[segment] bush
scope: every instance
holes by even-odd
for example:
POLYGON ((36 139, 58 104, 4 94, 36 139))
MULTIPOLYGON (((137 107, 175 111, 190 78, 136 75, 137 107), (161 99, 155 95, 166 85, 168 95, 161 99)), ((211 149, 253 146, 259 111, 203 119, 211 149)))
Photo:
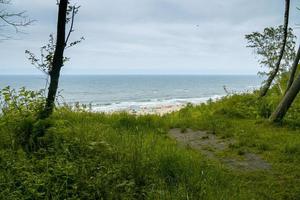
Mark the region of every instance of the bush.
MULTIPOLYGON (((19 145, 23 147, 28 151, 34 147, 35 145, 34 131, 41 131, 40 127, 40 123, 41 122, 37 123, 39 114, 44 105, 45 99, 43 96, 43 91, 38 91, 38 92, 27 90, 23 87, 18 91, 9 87, 6 87, 0 91, 0 107, 1 113, 0 120, 2 124, 4 124, 8 132, 12 133, 11 142, 15 147, 19 145)), ((36 132, 37 136, 38 132, 36 132)))

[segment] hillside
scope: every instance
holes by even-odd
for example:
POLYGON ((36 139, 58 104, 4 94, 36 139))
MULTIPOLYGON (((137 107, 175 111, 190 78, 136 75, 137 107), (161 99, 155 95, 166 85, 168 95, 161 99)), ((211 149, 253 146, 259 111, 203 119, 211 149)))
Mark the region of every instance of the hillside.
POLYGON ((264 100, 258 100, 256 94, 250 94, 230 95, 217 101, 196 106, 190 105, 180 111, 160 117, 154 115, 138 116, 122 113, 109 115, 86 112, 82 109, 72 110, 66 107, 57 109, 52 117, 46 121, 35 123, 32 109, 33 103, 20 113, 9 109, 0 119, 0 199, 296 199, 300 198, 300 157, 299 100, 293 107, 283 124, 271 125, 266 118, 277 101, 277 97, 274 92, 264 100), (45 136, 38 141, 39 147, 22 145, 22 141, 28 132, 34 132, 40 130, 46 130, 45 136), (181 140, 174 136, 174 129, 176 134, 183 137, 193 136, 192 140, 181 140), (227 148, 217 148, 220 143, 227 148), (252 167, 251 161, 259 163, 252 167), (205 134, 200 137, 197 133, 205 134), (250 154, 254 160, 249 159, 250 154))

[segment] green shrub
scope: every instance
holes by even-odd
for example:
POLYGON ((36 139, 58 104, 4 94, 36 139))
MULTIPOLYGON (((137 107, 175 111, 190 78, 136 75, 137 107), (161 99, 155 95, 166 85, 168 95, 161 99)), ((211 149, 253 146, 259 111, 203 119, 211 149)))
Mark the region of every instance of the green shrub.
POLYGON ((37 122, 39 113, 43 107, 45 100, 43 96, 43 91, 36 92, 27 90, 24 88, 22 88, 18 91, 9 87, 6 87, 0 91, 0 105, 1 115, 0 120, 5 126, 7 131, 13 134, 12 140, 11 144, 20 145, 29 152, 36 145, 34 141, 34 136, 33 132, 38 129, 35 125, 39 125, 37 122))

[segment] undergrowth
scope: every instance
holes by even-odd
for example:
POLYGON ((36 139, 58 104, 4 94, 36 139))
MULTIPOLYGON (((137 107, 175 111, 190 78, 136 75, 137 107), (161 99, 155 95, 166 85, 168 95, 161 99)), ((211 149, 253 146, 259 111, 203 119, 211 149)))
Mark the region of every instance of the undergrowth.
POLYGON ((267 119, 281 97, 277 90, 273 88, 269 96, 264 99, 258 99, 256 94, 236 94, 225 97, 219 100, 196 106, 190 105, 180 111, 163 116, 150 115, 142 116, 130 115, 126 113, 106 114, 88 112, 80 108, 73 110, 67 106, 56 109, 53 115, 47 121, 39 121, 36 116, 44 102, 42 93, 31 92, 21 88, 19 92, 6 88, 1 94, 0 141, 0 199, 299 199, 300 195, 300 166, 299 99, 293 106, 284 123, 279 125, 270 124, 267 119), (182 147, 168 137, 168 131, 173 128, 181 128, 182 132, 187 129, 205 130, 222 138, 230 138, 237 142, 230 146, 230 150, 225 154, 239 156, 249 151, 260 155, 272 165, 272 169, 268 171, 242 172, 229 169, 220 162, 212 161, 196 151, 182 147), (34 134, 39 135, 43 137, 34 137, 34 134), (34 147, 38 144, 39 148, 34 147))

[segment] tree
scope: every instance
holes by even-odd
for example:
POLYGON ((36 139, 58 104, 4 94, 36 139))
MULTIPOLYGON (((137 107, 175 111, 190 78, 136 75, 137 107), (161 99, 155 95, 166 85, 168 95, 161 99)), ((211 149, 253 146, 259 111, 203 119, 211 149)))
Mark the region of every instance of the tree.
POLYGON ((260 56, 259 63, 263 66, 268 66, 271 70, 267 74, 268 78, 263 85, 260 92, 260 96, 262 97, 266 95, 272 83, 280 71, 285 70, 286 67, 290 66, 290 62, 294 61, 295 51, 294 53, 295 41, 295 37, 293 34, 292 29, 288 29, 289 18, 290 0, 285 0, 285 6, 284 25, 277 28, 266 28, 263 33, 255 32, 246 36, 248 43, 247 47, 254 48, 255 53, 260 56), (282 64, 282 60, 285 62, 282 64))
POLYGON ((41 70, 45 73, 50 76, 50 83, 48 88, 48 92, 44 108, 41 112, 40 119, 45 119, 49 117, 52 113, 54 108, 55 100, 57 93, 61 69, 66 61, 70 59, 66 57, 65 58, 64 53, 65 49, 74 46, 80 42, 85 38, 82 38, 79 40, 69 43, 69 39, 71 34, 74 30, 73 28, 74 24, 74 20, 75 16, 78 12, 79 7, 75 6, 69 6, 69 0, 61 0, 57 3, 59 8, 58 13, 57 30, 56 43, 53 34, 50 35, 49 43, 41 48, 41 57, 38 59, 34 54, 27 50, 26 51, 32 64, 34 64, 37 68, 41 70), (68 34, 66 34, 66 26, 70 22, 70 28, 68 34))
MULTIPOLYGON (((26 13, 25 11, 19 12, 17 12, 7 11, 6 6, 10 5, 11 1, 9 0, 0 0, 0 7, 1 5, 0 14, 0 28, 1 32, 9 31, 5 28, 10 27, 11 27, 17 32, 19 32, 19 28, 22 27, 30 25, 33 21, 31 20, 25 15, 26 13)), ((7 34, 1 33, 0 36, 0 40, 8 39, 11 37, 7 34)))
POLYGON ((294 81, 297 70, 299 64, 300 58, 300 46, 299 46, 296 56, 293 63, 292 67, 290 71, 290 75, 287 86, 286 90, 286 94, 292 85, 294 81))
POLYGON ((286 44, 285 51, 278 69, 278 65, 277 67, 280 51, 277 50, 280 49, 281 45, 283 26, 277 27, 271 27, 265 28, 262 33, 254 32, 245 36, 248 43, 247 47, 253 49, 258 58, 259 63, 262 68, 266 68, 268 69, 267 73, 266 71, 259 72, 259 75, 271 77, 268 79, 264 85, 270 84, 271 78, 273 82, 274 71, 277 71, 276 74, 277 75, 288 71, 294 60, 295 56, 295 45, 296 37, 293 33, 293 30, 289 27, 288 31, 286 44))
POLYGON ((290 0, 285 0, 285 13, 284 18, 283 35, 282 44, 279 55, 278 60, 276 63, 275 67, 266 81, 264 86, 261 89, 261 91, 260 96, 262 97, 266 95, 272 83, 279 71, 281 62, 285 51, 287 41, 288 33, 289 14, 290 6, 290 0))
POLYGON ((282 121, 282 120, 291 106, 298 94, 300 90, 300 74, 297 79, 293 82, 289 90, 288 90, 283 98, 279 104, 276 109, 273 113, 270 118, 270 121, 274 122, 278 122, 282 121))
POLYGON ((66 30, 67 16, 68 0, 60 0, 59 5, 58 19, 57 28, 57 37, 55 49, 51 66, 51 70, 49 71, 50 79, 50 84, 48 90, 48 95, 46 100, 46 104, 42 113, 41 118, 47 118, 51 115, 54 105, 54 103, 58 87, 60 72, 63 65, 64 52, 66 44, 66 38, 65 40, 66 30))

